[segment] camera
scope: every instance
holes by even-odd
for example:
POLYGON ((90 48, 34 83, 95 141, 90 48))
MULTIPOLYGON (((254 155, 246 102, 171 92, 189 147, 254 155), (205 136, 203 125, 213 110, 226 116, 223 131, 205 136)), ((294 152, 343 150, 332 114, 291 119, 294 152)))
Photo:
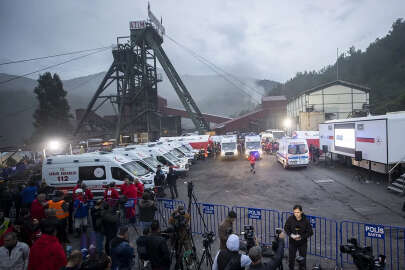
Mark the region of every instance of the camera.
POLYGON ((351 255, 353 259, 354 263, 358 269, 371 270, 383 270, 385 267, 385 256, 380 254, 376 260, 372 254, 372 247, 362 247, 358 246, 357 238, 350 238, 347 245, 341 245, 339 250, 343 253, 346 253, 351 255))
POLYGON ((180 212, 174 213, 173 212, 174 224, 174 229, 177 230, 183 228, 185 228, 187 225, 187 221, 185 215, 185 211, 183 210, 178 211, 180 212))
POLYGON ((255 240, 254 229, 252 225, 244 225, 244 230, 240 233, 244 236, 244 240, 246 243, 246 247, 248 253, 251 247, 255 246, 255 240))
POLYGON ((206 247, 210 246, 214 241, 215 239, 215 235, 212 231, 207 233, 207 232, 202 234, 203 240, 203 246, 206 247))

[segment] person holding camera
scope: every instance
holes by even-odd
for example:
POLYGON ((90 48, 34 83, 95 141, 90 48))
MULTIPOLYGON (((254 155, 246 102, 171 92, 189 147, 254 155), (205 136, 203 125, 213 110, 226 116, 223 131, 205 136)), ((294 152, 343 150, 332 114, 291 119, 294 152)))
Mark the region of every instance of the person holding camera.
POLYGON ((237 217, 236 212, 232 211, 231 210, 228 214, 228 215, 225 220, 221 223, 218 229, 218 233, 220 241, 220 248, 221 250, 225 250, 226 248, 226 243, 230 234, 232 233, 233 229, 233 224, 237 217))
POLYGON ((168 222, 174 229, 175 233, 175 237, 173 245, 174 245, 176 252, 176 262, 175 269, 183 269, 181 266, 182 262, 181 257, 182 259, 185 252, 192 250, 191 233, 189 229, 190 223, 190 214, 186 213, 183 205, 179 205, 175 211, 171 215, 168 222))
POLYGON ((269 261, 264 262, 262 259, 262 250, 260 246, 256 246, 252 247, 249 251, 249 257, 252 262, 247 270, 274 270, 278 268, 282 263, 282 259, 284 255, 284 249, 285 243, 284 243, 286 235, 284 232, 281 232, 272 246, 274 254, 269 261))
POLYGON ((245 267, 251 265, 251 259, 246 255, 239 253, 239 249, 240 241, 238 236, 234 234, 230 234, 226 242, 226 249, 219 251, 216 256, 213 263, 212 270, 240 270, 245 267))
POLYGON ((307 242, 309 237, 313 235, 312 227, 309 221, 304 214, 301 205, 295 205, 293 208, 293 215, 288 218, 285 224, 284 229, 289 237, 289 269, 293 270, 295 262, 297 249, 299 252, 299 256, 303 257, 303 261, 299 264, 299 269, 302 270, 306 269, 306 264, 307 242))

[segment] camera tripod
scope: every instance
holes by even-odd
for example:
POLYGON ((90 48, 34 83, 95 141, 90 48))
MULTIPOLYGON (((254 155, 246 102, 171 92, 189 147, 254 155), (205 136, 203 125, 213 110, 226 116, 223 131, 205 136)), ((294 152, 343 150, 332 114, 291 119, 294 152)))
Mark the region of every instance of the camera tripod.
MULTIPOLYGON (((190 214, 191 210, 192 202, 194 202, 196 206, 198 214, 198 215, 201 219, 206 233, 203 234, 204 239, 203 240, 203 247, 204 245, 202 257, 198 263, 198 267, 197 270, 200 270, 204 261, 204 259, 207 266, 207 268, 211 269, 213 264, 213 260, 211 254, 211 245, 213 241, 214 236, 214 232, 208 232, 208 227, 205 221, 201 212, 200 205, 199 205, 196 197, 193 191, 194 186, 192 182, 191 181, 187 183, 188 197, 189 198, 188 205, 188 211, 190 214)), ((193 242, 193 247, 195 251, 195 249, 194 240, 193 242)), ((191 230, 191 222, 190 224, 190 232, 191 230)), ((196 257, 196 258, 198 262, 198 258, 196 257)))

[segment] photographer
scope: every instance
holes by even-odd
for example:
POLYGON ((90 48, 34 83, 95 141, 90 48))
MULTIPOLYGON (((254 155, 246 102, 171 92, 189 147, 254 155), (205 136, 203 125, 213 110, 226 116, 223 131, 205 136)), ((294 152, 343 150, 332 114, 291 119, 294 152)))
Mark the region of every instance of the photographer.
POLYGON ((174 228, 175 234, 173 246, 175 247, 176 253, 176 262, 175 269, 180 269, 182 262, 181 257, 182 259, 185 252, 192 250, 191 233, 189 229, 190 223, 190 216, 184 211, 184 206, 180 205, 176 209, 172 214, 168 223, 174 228))
POLYGON ((251 270, 274 270, 278 268, 282 263, 282 259, 284 255, 285 236, 286 236, 284 232, 282 232, 279 236, 276 241, 273 245, 272 247, 274 252, 274 256, 270 257, 270 261, 265 261, 265 263, 262 259, 262 251, 261 247, 257 246, 252 247, 249 251, 249 257, 252 261, 248 269, 251 270))
POLYGON ((293 215, 288 218, 285 224, 284 229, 289 237, 289 269, 293 270, 295 262, 297 249, 299 251, 299 255, 304 258, 302 262, 299 266, 299 269, 306 269, 306 264, 307 242, 309 237, 313 235, 312 227, 309 221, 303 213, 301 205, 295 205, 293 208, 293 215))
POLYGON ((251 264, 251 259, 247 256, 239 253, 239 246, 240 242, 238 236, 232 233, 228 238, 226 244, 226 249, 219 251, 214 260, 212 270, 239 270, 251 264))
POLYGON ((221 224, 218 229, 218 233, 220 241, 220 249, 222 250, 226 249, 226 243, 229 236, 232 233, 233 229, 233 224, 237 217, 236 213, 234 211, 230 211, 228 214, 228 215, 224 221, 221 224))

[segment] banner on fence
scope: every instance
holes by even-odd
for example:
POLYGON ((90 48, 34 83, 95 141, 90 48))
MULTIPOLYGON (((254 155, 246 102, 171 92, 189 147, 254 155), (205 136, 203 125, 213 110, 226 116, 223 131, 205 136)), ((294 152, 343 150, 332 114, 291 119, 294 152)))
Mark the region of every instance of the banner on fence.
POLYGON ((385 234, 384 227, 379 225, 365 224, 365 237, 383 239, 385 239, 385 234))
POLYGON ((251 219, 261 220, 262 215, 261 213, 261 209, 252 208, 248 208, 248 218, 251 219))

